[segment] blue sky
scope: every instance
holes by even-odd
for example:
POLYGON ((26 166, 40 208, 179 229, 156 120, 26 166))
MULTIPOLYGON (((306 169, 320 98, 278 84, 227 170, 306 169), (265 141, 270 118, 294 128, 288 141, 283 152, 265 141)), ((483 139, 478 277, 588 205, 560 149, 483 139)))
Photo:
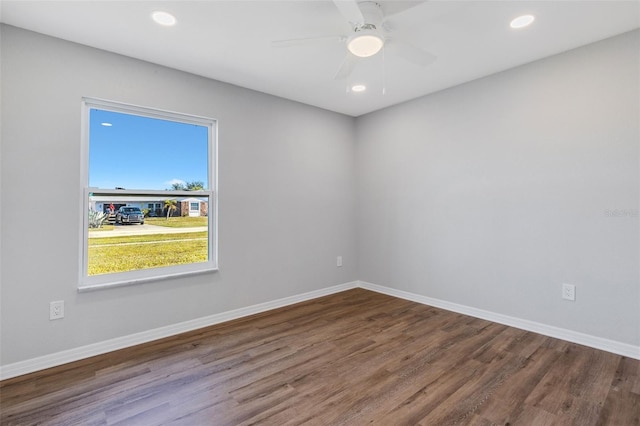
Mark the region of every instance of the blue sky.
POLYGON ((118 187, 129 189, 146 189, 159 190, 170 189, 172 182, 180 181, 184 182, 201 181, 207 188, 208 156, 208 127, 95 109, 90 110, 89 186, 107 189, 118 187))

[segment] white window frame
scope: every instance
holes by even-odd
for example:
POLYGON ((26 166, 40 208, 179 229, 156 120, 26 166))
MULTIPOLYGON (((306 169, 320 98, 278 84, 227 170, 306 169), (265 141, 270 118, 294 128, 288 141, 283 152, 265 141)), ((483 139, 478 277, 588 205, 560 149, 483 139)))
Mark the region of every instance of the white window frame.
POLYGON ((80 262, 78 291, 85 291, 167 279, 188 275, 218 271, 217 254, 217 144, 217 120, 208 118, 166 111, 93 98, 82 98, 81 192, 80 249, 80 262), (88 225, 89 197, 91 193, 100 195, 129 196, 157 196, 167 200, 184 197, 208 197, 208 260, 204 262, 90 276, 88 274, 88 225), (189 191, 125 189, 121 190, 89 187, 89 175, 90 109, 97 109, 204 126, 208 127, 208 150, 209 154, 207 190, 189 191))

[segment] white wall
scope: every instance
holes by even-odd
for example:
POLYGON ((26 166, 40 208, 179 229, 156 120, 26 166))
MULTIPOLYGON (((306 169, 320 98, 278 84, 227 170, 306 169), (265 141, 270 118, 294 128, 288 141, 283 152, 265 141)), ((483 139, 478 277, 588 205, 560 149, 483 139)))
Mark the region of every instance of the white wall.
POLYGON ((358 208, 358 279, 408 292, 634 345, 640 346, 639 218, 640 66, 640 33, 636 31, 364 116, 357 120, 358 208), (577 285, 577 301, 561 300, 561 282, 577 285))
POLYGON ((3 25, 1 45, 2 128, 0 132, 1 366, 359 279, 392 288, 640 346, 639 221, 639 32, 627 34, 356 119, 3 25), (76 292, 79 249, 80 155, 80 100, 83 95, 212 117, 219 120, 220 266, 219 273, 81 294, 76 292), (48 302, 61 299, 66 301, 66 317, 60 321, 48 321, 48 302), (577 284, 577 302, 559 299, 561 282, 577 284), (41 206, 60 206, 61 215, 52 215, 41 206), (344 267, 335 268, 336 255, 344 256, 344 267))
POLYGON ((85 345, 356 280, 354 205, 354 119, 278 98, 11 27, 3 26, 1 45, 2 62, 1 197, 1 364, 5 365, 85 345), (80 150, 81 99, 83 95, 215 118, 219 126, 219 273, 80 294, 76 292, 79 254, 80 150), (65 300, 66 318, 55 322, 48 319, 48 303, 53 300, 65 300), (336 269, 336 255, 343 255, 344 266, 336 269), (56 206, 59 213, 51 214, 52 206, 56 206))

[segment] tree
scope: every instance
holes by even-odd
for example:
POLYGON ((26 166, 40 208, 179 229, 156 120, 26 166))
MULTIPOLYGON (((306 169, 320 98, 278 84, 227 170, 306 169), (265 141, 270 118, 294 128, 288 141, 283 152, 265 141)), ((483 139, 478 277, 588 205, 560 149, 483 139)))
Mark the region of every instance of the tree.
POLYGON ((204 188, 204 183, 201 181, 193 181, 191 182, 175 182, 171 184, 171 186, 170 190, 174 190, 177 191, 181 190, 188 191, 203 190, 204 188))
POLYGON ((187 182, 185 186, 185 189, 191 191, 199 190, 203 190, 204 188, 204 183, 200 181, 195 181, 191 182, 187 182))
POLYGON ((167 210, 167 214, 166 219, 168 220, 172 212, 173 212, 178 209, 177 208, 177 201, 168 199, 164 202, 165 209, 167 210))

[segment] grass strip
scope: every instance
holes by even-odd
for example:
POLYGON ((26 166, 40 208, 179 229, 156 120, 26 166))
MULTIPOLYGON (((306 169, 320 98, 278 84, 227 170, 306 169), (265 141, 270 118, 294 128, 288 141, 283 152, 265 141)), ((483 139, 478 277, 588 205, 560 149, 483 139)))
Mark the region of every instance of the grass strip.
POLYGON ((113 225, 103 225, 99 228, 90 228, 89 230, 90 232, 94 232, 109 231, 114 230, 115 226, 113 225))
POLYGON ((157 217, 158 218, 145 218, 145 223, 153 225, 160 226, 175 228, 188 227, 208 227, 208 217, 170 217, 169 219, 157 217))

